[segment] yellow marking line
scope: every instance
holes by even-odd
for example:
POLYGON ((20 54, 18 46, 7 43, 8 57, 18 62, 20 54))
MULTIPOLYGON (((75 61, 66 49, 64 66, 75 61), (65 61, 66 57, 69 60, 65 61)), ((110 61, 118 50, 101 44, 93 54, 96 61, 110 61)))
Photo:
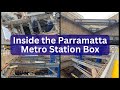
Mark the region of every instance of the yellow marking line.
POLYGON ((115 59, 113 68, 112 73, 112 78, 119 78, 119 60, 116 60, 115 59))

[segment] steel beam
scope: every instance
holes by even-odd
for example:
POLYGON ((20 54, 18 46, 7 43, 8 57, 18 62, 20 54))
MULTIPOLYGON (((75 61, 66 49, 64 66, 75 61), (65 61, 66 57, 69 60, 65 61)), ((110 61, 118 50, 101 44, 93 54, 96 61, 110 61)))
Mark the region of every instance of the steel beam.
POLYGON ((83 57, 91 58, 93 58, 97 59, 95 58, 102 59, 109 60, 108 54, 106 58, 106 56, 94 56, 88 55, 90 56, 87 55, 83 57))
POLYGON ((54 75, 13 75, 8 78, 48 78, 46 77, 51 78, 56 78, 58 76, 56 75, 52 74, 54 75))
POLYGON ((38 25, 39 33, 43 32, 42 31, 41 26, 39 22, 40 21, 37 21, 38 25))
POLYGON ((42 61, 46 60, 50 60, 50 59, 43 56, 19 56, 21 57, 17 59, 24 60, 36 60, 41 61, 42 59, 42 61))
POLYGON ((34 34, 34 32, 32 28, 30 21, 28 24, 29 24, 29 28, 32 35, 34 34))
POLYGON ((95 68, 95 67, 91 65, 79 60, 79 59, 72 58, 72 61, 76 63, 87 67, 93 69, 91 68, 95 68))
POLYGON ((103 64, 104 65, 105 64, 96 63, 89 60, 85 60, 85 63, 95 66, 95 68, 101 68, 103 64))
POLYGON ((90 72, 79 65, 78 65, 74 63, 72 66, 74 66, 72 67, 76 66, 81 69, 87 73, 91 75, 91 72, 90 72))
POLYGON ((44 68, 49 67, 58 67, 59 63, 10 63, 10 67, 12 65, 18 65, 18 67, 33 67, 31 68, 37 67, 35 68, 40 67, 46 67, 44 68))
POLYGON ((19 60, 23 60, 34 61, 49 61, 51 59, 44 58, 40 58, 36 57, 38 58, 34 58, 30 57, 32 58, 29 57, 27 58, 19 58, 19 60))
POLYGON ((88 73, 84 71, 85 70, 81 68, 81 67, 74 64, 73 66, 77 69, 84 74, 89 78, 92 78, 92 76, 88 74, 88 73))
POLYGON ((53 70, 49 68, 48 68, 53 74, 57 75, 57 73, 53 70))
MULTIPOLYGON (((26 18, 28 19, 24 19, 12 20, 7 22, 3 22, 3 24, 17 24, 26 23, 30 22, 30 18, 26 18)), ((50 15, 46 14, 48 15, 44 14, 43 15, 39 15, 37 16, 37 20, 46 19, 50 17, 50 15)))
POLYGON ((23 30, 23 26, 24 25, 20 24, 20 30, 21 30, 23 35, 25 35, 24 28, 23 30))
POLYGON ((112 20, 106 19, 76 19, 74 20, 77 24, 78 23, 82 25, 105 25, 106 26, 111 25, 115 23, 117 23, 117 21, 113 19, 112 20))

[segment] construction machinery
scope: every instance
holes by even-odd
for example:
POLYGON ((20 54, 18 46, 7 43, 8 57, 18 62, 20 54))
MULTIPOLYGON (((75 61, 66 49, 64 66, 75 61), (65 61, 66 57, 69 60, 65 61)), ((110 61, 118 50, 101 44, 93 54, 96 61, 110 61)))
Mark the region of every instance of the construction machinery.
MULTIPOLYGON (((43 55, 45 56, 39 55, 19 55, 11 55, 10 52, 10 40, 8 41, 6 41, 4 34, 2 37, 2 58, 1 62, 3 62, 1 73, 1 77, 4 78, 56 78, 60 77, 60 60, 59 56, 53 55, 43 55), (6 51, 7 49, 9 53, 10 54, 5 53, 6 51), (8 54, 10 57, 11 58, 6 58, 7 56, 8 54)), ((13 36, 15 34, 20 35, 50 35, 59 34, 59 20, 55 15, 54 17, 52 11, 51 13, 45 12, 40 12, 36 13, 34 12, 31 12, 27 13, 26 19, 22 19, 12 20, 5 22, 1 23, 5 26, 11 25, 10 26, 12 27, 12 31, 11 32, 13 36), (36 18, 37 25, 37 29, 35 30, 34 31, 33 24, 31 21, 31 18, 34 17, 36 18), (52 22, 52 26, 51 28, 51 24, 48 22, 52 22)), ((5 31, 3 30, 2 30, 3 32, 5 31)))

